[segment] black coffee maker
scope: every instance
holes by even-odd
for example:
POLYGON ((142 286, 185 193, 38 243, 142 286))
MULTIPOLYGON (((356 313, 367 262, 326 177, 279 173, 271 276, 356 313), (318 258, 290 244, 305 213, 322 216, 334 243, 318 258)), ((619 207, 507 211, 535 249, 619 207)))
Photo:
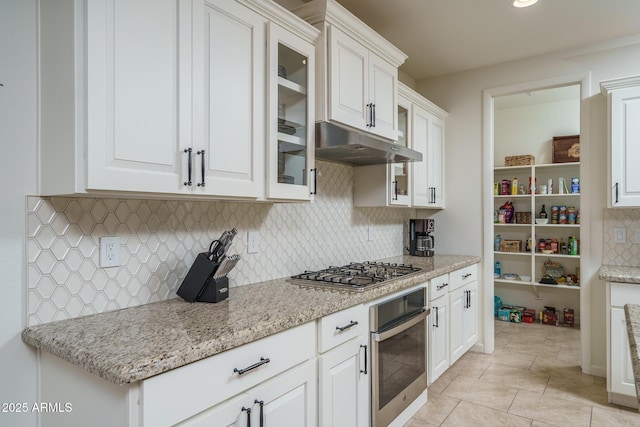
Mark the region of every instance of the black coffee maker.
POLYGON ((434 219, 409 219, 409 254, 413 256, 431 257, 434 256, 434 237, 430 234, 434 232, 434 219))

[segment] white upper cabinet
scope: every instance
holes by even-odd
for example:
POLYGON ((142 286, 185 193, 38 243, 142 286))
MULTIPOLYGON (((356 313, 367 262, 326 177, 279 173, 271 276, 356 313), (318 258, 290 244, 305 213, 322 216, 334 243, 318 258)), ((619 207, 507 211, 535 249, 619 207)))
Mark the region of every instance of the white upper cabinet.
POLYGON ((640 207, 640 170, 637 166, 637 161, 640 157, 640 76, 601 82, 602 92, 608 97, 608 118, 610 154, 609 163, 609 207, 640 207))
POLYGON ((265 51, 267 20, 257 13, 234 1, 224 0, 206 0, 204 5, 203 64, 196 69, 204 69, 203 87, 196 91, 196 105, 202 105, 201 123, 195 128, 201 130, 202 141, 195 146, 196 191, 222 196, 259 198, 264 196, 264 171, 265 157, 266 55, 265 51), (202 149, 206 150, 204 157, 196 154, 202 149), (203 188, 201 179, 202 169, 205 174, 203 188))
POLYGON ((315 118, 313 98, 315 79, 315 48, 312 43, 273 23, 269 24, 269 84, 268 123, 269 143, 267 153, 267 197, 271 199, 302 200, 310 200, 315 190, 315 157, 314 122, 315 118))
MULTIPOLYGON (((268 83, 277 81, 267 56, 268 30, 274 22, 280 25, 290 47, 296 49, 296 38, 303 41, 302 56, 312 68, 318 30, 269 0, 138 0, 134 2, 121 0, 43 2, 40 23, 41 47, 41 195, 85 193, 136 194, 143 193, 250 200, 273 198, 309 199, 309 171, 313 166, 312 140, 313 129, 307 125, 314 110, 308 107, 313 100, 303 85, 298 86, 305 93, 303 103, 288 99, 291 114, 304 118, 303 156, 286 155, 297 188, 286 193, 267 183, 266 170, 268 136, 267 117, 276 116, 277 105, 268 105, 268 83)), ((313 71, 308 71, 304 84, 313 86, 313 71)))
POLYGON ((400 96, 411 102, 410 126, 411 130, 411 148, 422 153, 424 159, 420 162, 412 162, 411 200, 411 206, 440 209, 445 208, 445 187, 444 176, 445 170, 444 145, 446 112, 403 84, 398 84, 400 96))
POLYGON ((40 13, 41 62, 41 193, 45 195, 79 193, 93 190, 189 193, 183 184, 188 178, 183 174, 184 148, 191 146, 193 137, 192 121, 191 74, 191 23, 194 5, 190 1, 164 0, 152 1, 96 0, 89 2, 43 2, 40 13))
POLYGON ((397 86, 397 68, 381 58, 350 37, 335 26, 330 26, 328 30, 329 36, 330 68, 329 73, 330 98, 328 102, 329 119, 333 120, 391 139, 397 140, 397 124, 395 116, 397 86))
POLYGON ((316 98, 316 119, 338 122, 351 127, 393 140, 397 140, 397 69, 406 60, 407 56, 340 5, 334 0, 313 0, 293 10, 294 13, 321 30, 321 41, 318 46, 316 98))

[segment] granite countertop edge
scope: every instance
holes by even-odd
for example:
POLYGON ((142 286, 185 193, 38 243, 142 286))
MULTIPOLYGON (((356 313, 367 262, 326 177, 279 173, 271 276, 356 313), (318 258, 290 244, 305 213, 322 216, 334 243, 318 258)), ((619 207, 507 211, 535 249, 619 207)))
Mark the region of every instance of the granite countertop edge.
POLYGON ((389 258, 382 261, 411 263, 424 269, 420 273, 394 280, 372 289, 361 292, 344 292, 300 287, 287 282, 285 278, 266 281, 232 288, 228 299, 216 304, 186 302, 178 298, 102 313, 27 327, 22 331, 22 339, 27 344, 52 354, 108 381, 117 384, 133 383, 240 346, 362 303, 368 302, 419 284, 433 278, 479 262, 481 257, 460 255, 436 255, 433 259, 405 256, 389 258))
POLYGON ((640 284, 640 267, 630 266, 606 265, 602 265, 599 270, 598 273, 600 279, 610 282, 626 283, 635 284, 640 284))

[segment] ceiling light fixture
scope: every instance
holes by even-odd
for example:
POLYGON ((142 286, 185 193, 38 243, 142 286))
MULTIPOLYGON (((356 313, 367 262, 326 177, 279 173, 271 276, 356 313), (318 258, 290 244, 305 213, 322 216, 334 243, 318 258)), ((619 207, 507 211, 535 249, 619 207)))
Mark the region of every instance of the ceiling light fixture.
POLYGON ((530 6, 536 3, 537 3, 538 0, 514 0, 513 2, 513 6, 518 8, 522 8, 530 6))

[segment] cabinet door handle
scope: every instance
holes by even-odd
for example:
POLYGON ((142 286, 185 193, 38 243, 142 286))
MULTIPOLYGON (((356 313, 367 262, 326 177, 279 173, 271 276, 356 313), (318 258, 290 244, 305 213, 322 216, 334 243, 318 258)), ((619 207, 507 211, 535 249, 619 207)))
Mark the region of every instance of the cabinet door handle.
POLYGON ((360 369, 360 372, 366 375, 368 374, 367 367, 368 363, 367 358, 367 345, 360 345, 360 349, 364 349, 364 370, 360 369))
POLYGON ((393 181, 394 187, 394 195, 393 200, 398 200, 398 183, 397 181, 393 181))
POLYGON ((317 177, 318 173, 317 168, 313 168, 309 170, 313 173, 313 191, 310 192, 311 195, 317 195, 317 177))
POLYGON ((616 182, 615 187, 615 204, 617 204, 619 200, 618 195, 619 184, 620 183, 616 182))
POLYGON ((336 329, 337 330, 341 332, 350 328, 359 324, 358 323, 357 321, 350 321, 350 322, 348 325, 344 326, 337 326, 336 329))
POLYGON ((184 153, 187 153, 188 159, 188 177, 187 181, 184 182, 184 186, 192 186, 192 179, 191 181, 192 173, 192 148, 186 148, 188 149, 184 149, 184 153))
POLYGON ((260 427, 264 427, 264 416, 263 411, 264 405, 264 401, 255 399, 254 402, 255 404, 259 404, 260 408, 259 419, 260 419, 259 424, 260 427))
POLYGON ((367 127, 371 127, 372 123, 372 107, 371 109, 372 104, 370 103, 368 104, 366 104, 367 112, 366 125, 367 127))
POLYGON ((241 410, 247 414, 247 427, 250 427, 251 425, 251 408, 242 407, 242 409, 241 410))
POLYGON ((441 285, 437 285, 436 288, 437 290, 441 290, 448 286, 448 283, 445 283, 441 285))
POLYGON ((205 187, 205 149, 197 151, 197 155, 201 155, 201 178, 202 176, 201 182, 196 185, 199 187, 205 187))
POLYGON ((463 274, 462 277, 464 279, 466 279, 472 275, 471 273, 466 273, 468 274, 463 274))
POLYGON ((250 371, 270 362, 270 359, 261 357, 259 362, 256 363, 246 368, 242 369, 234 368, 234 373, 238 373, 238 375, 242 375, 247 372, 250 371))
POLYGON ((435 324, 433 326, 437 328, 438 326, 439 328, 439 320, 438 315, 439 309, 436 305, 435 310, 435 324))
POLYGON ((375 104, 371 104, 372 112, 372 127, 376 127, 376 119, 375 108, 375 104))

